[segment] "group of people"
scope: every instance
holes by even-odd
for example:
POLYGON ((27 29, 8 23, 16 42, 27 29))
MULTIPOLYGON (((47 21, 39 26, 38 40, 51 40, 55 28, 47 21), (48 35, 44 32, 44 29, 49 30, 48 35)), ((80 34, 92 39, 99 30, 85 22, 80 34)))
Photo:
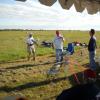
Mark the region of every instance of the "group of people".
MULTIPOLYGON (((96 65, 95 58, 97 45, 96 44, 95 30, 93 29, 92 28, 89 32, 90 36, 90 39, 88 45, 89 56, 90 64, 90 69, 92 70, 96 70, 96 65)), ((56 62, 60 62, 63 61, 63 44, 65 40, 63 36, 64 35, 60 35, 62 34, 58 31, 56 31, 56 36, 53 41, 52 44, 53 49, 55 49, 56 57, 56 62)), ((32 53, 33 57, 34 62, 35 60, 35 45, 34 47, 35 44, 38 45, 35 39, 33 38, 32 33, 30 33, 27 39, 27 47, 28 55, 28 59, 29 61, 32 53)))

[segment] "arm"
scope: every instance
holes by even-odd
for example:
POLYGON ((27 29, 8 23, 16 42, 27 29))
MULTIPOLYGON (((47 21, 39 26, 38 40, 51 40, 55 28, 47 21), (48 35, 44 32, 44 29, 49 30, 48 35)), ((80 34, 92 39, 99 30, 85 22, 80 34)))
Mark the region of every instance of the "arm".
POLYGON ((38 47, 38 45, 37 41, 33 38, 32 39, 33 44, 36 44, 38 47))
POLYGON ((62 37, 63 43, 65 41, 64 37, 62 37))
POLYGON ((65 40, 63 36, 59 37, 62 38, 63 43, 65 40))
POLYGON ((35 40, 34 42, 38 47, 38 44, 35 40))

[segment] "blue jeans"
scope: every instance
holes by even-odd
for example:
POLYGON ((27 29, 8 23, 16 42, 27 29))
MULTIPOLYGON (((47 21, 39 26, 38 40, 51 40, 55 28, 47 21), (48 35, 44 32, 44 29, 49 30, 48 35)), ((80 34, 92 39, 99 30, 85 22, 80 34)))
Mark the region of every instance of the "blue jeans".
POLYGON ((90 67, 92 70, 96 70, 96 66, 95 59, 95 53, 96 55, 95 51, 91 51, 93 52, 89 52, 90 65, 90 67))
POLYGON ((56 49, 56 62, 60 62, 63 61, 63 53, 62 49, 56 49))

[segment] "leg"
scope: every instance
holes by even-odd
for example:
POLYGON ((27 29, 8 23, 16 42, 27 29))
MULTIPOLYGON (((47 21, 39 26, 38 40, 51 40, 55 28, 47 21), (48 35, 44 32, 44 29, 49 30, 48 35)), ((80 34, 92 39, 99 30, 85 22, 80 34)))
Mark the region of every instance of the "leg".
POLYGON ((62 49, 56 49, 56 62, 62 62, 63 60, 63 56, 62 49))
POLYGON ((31 53, 29 53, 28 56, 28 61, 29 61, 31 57, 31 53))
POLYGON ((60 62, 64 61, 63 60, 63 52, 64 51, 60 50, 60 62))
POLYGON ((56 49, 56 62, 57 62, 61 61, 59 59, 59 49, 56 49))
POLYGON ((33 50, 33 61, 35 61, 35 52, 33 50))
POLYGON ((28 51, 27 60, 29 61, 31 57, 31 53, 30 46, 27 46, 27 53, 28 51))
POLYGON ((95 59, 95 52, 89 52, 90 63, 90 67, 92 70, 96 70, 96 66, 95 59))
POLYGON ((32 49, 33 61, 35 61, 35 47, 33 46, 30 48, 32 49))

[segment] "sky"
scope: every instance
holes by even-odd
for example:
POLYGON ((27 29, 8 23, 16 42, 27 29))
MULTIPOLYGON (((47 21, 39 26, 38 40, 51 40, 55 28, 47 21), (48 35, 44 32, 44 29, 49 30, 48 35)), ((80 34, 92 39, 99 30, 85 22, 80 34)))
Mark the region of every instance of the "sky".
POLYGON ((59 29, 66 30, 91 30, 89 29, 93 28, 97 30, 100 30, 100 12, 96 13, 98 14, 90 15, 88 14, 86 8, 82 13, 76 12, 76 11, 73 5, 70 9, 71 10, 66 10, 61 8, 60 4, 57 2, 52 6, 50 7, 40 4, 38 0, 28 0, 25 2, 21 2, 13 0, 0 0, 0 29, 29 29, 38 30, 43 29, 50 30, 59 29))

